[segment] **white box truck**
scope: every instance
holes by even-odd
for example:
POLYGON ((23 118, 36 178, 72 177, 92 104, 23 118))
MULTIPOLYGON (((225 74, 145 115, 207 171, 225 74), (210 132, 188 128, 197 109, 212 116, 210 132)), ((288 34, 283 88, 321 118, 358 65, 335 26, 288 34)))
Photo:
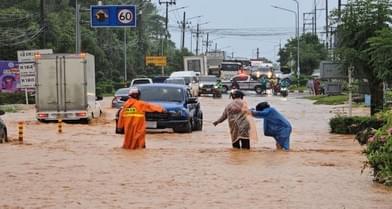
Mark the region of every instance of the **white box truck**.
POLYGON ((100 105, 97 101, 95 85, 95 60, 93 55, 85 53, 79 54, 62 54, 40 55, 36 55, 36 112, 36 116, 39 121, 51 121, 60 119, 65 120, 75 120, 88 121, 95 117, 99 117, 102 113, 100 105))
POLYGON ((206 56, 184 56, 184 71, 192 71, 200 73, 202 75, 208 75, 207 58, 206 56))

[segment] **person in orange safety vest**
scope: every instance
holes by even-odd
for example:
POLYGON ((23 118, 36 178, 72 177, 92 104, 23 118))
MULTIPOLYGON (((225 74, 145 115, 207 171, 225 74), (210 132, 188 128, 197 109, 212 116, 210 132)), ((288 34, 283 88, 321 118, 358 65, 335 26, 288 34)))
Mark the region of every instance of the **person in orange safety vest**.
POLYGON ((145 112, 163 112, 165 111, 161 106, 148 103, 139 100, 140 98, 140 90, 135 88, 131 88, 129 92, 129 98, 124 104, 119 114, 118 128, 123 129, 125 134, 122 148, 127 149, 141 149, 145 148, 145 139, 146 129, 145 112))

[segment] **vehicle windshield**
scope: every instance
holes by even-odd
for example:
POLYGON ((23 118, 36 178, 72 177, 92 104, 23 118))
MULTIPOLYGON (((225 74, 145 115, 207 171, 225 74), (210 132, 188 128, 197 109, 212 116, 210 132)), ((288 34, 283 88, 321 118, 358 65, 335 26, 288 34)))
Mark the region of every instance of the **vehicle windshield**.
POLYGON ((240 68, 240 64, 230 64, 222 63, 221 66, 221 70, 226 71, 238 71, 240 68))
POLYGON ((147 87, 143 87, 139 88, 141 92, 141 97, 140 99, 144 101, 157 102, 182 102, 184 99, 184 93, 182 88, 173 87, 159 86, 151 86, 147 87))
POLYGON ((115 93, 115 95, 128 95, 129 89, 130 88, 124 88, 117 90, 115 93))
POLYGON ((168 79, 164 81, 166 82, 164 83, 174 84, 185 85, 185 80, 183 79, 168 79))
POLYGON ((217 81, 217 77, 213 76, 201 76, 203 77, 199 77, 200 82, 216 82, 217 81))
POLYGON ((133 85, 148 84, 150 83, 150 81, 146 79, 142 79, 140 80, 134 80, 133 85))
POLYGON ((253 66, 251 67, 251 71, 267 72, 270 72, 271 70, 271 69, 267 67, 253 66))

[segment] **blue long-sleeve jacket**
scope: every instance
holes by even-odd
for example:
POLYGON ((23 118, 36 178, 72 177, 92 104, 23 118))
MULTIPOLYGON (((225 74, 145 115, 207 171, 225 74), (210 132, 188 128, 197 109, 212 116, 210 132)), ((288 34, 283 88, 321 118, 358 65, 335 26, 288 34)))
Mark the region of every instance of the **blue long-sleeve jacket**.
POLYGON ((277 138, 290 137, 292 127, 288 120, 281 114, 276 110, 275 109, 270 107, 271 108, 267 108, 262 111, 257 111, 253 109, 251 110, 252 114, 255 118, 263 118, 264 120, 264 135, 273 137, 277 138))

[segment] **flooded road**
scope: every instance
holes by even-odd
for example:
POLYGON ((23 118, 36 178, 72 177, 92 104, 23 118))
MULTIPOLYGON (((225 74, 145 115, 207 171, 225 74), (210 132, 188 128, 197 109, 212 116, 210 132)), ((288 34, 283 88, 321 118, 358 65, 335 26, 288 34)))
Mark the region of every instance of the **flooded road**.
MULTIPOLYGON (((0 208, 169 208, 267 208, 272 209, 288 208, 296 209, 301 208, 392 209, 392 190, 372 182, 369 169, 365 169, 362 175, 361 171, 365 158, 361 153, 362 149, 352 136, 330 135, 328 121, 334 115, 332 106, 312 105, 311 101, 291 96, 286 99, 279 97, 247 97, 250 106, 255 106, 258 102, 267 101, 287 116, 293 127, 291 142, 292 152, 276 152, 274 139, 260 135, 256 148, 250 151, 236 151, 231 149, 227 122, 214 127, 211 122, 219 117, 229 100, 225 94, 223 99, 200 98, 205 120, 203 131, 190 134, 175 134, 169 130, 148 132, 146 150, 130 151, 121 149, 123 137, 114 133, 114 110, 109 107, 111 98, 106 98, 103 104, 105 108, 105 116, 89 125, 73 124, 64 124, 64 134, 57 134, 55 123, 42 124, 35 121, 32 107, 21 112, 7 114, 3 117, 7 123, 11 138, 17 139, 17 122, 22 119, 26 121, 24 146, 12 143, 0 145, 0 208)), ((259 129, 262 121, 257 121, 259 129)))

